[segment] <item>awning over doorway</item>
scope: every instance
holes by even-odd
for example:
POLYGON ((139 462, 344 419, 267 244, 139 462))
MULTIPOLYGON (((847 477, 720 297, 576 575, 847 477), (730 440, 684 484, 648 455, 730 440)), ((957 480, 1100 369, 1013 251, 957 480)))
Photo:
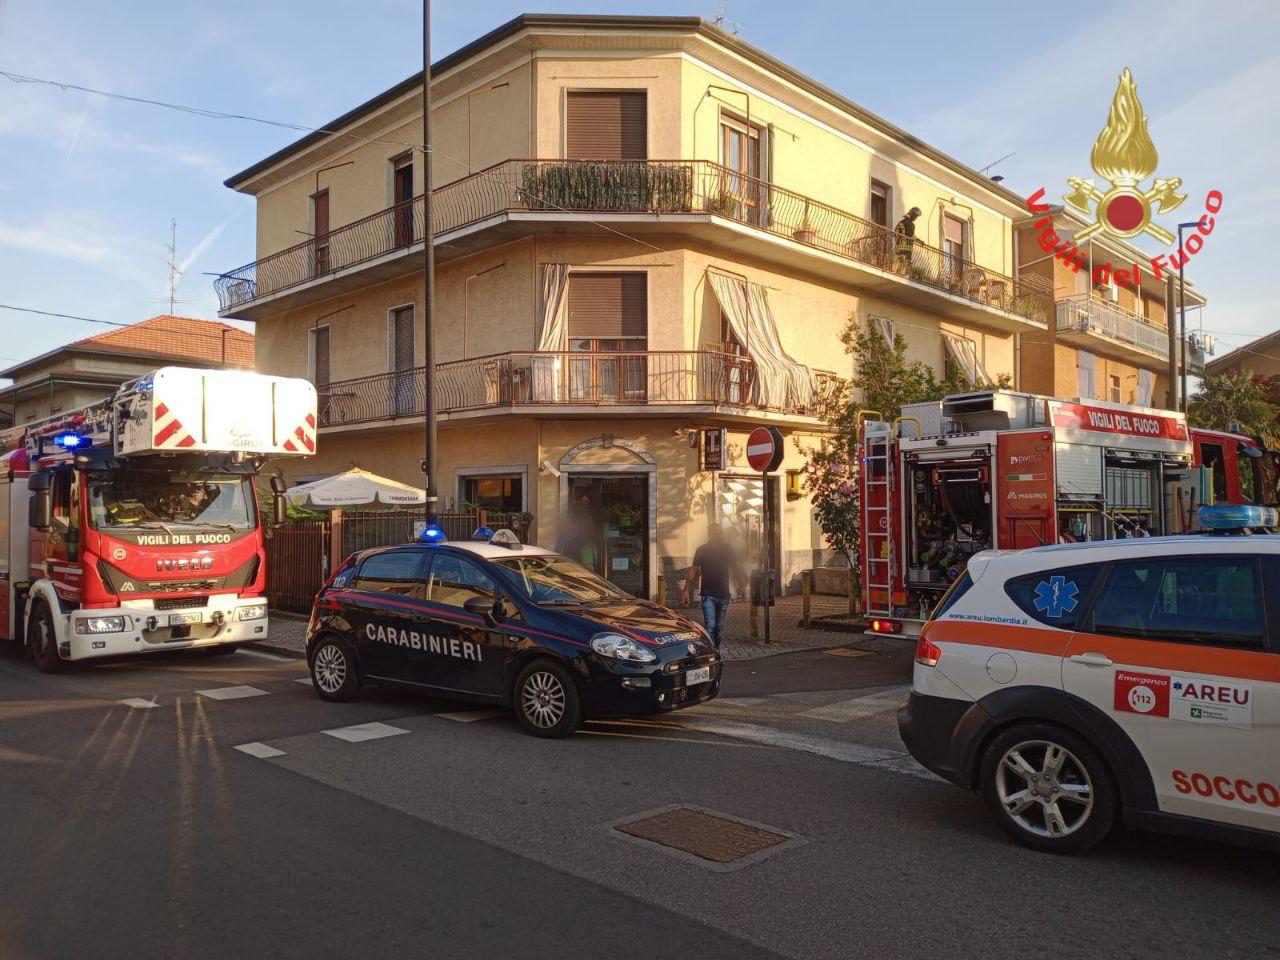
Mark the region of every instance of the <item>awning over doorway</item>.
POLYGON ((740 278, 709 270, 707 278, 735 336, 755 363, 759 403, 769 408, 810 407, 815 393, 814 374, 809 368, 790 357, 782 347, 765 288, 740 278))

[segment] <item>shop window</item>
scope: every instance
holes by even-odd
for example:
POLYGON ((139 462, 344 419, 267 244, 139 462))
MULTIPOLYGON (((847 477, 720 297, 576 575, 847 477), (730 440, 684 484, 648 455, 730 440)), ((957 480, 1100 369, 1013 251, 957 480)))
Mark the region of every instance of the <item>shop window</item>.
POLYGON ((462 500, 472 508, 499 513, 517 513, 523 511, 523 478, 519 476, 481 476, 462 478, 462 500))

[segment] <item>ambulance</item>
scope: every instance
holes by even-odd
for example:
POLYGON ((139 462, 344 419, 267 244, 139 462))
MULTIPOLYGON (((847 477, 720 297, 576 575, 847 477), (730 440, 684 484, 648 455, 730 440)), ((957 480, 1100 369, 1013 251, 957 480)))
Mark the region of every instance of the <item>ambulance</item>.
POLYGON ((901 737, 914 758, 943 778, 980 794, 999 824, 1026 846, 1053 852, 1081 852, 1103 839, 1115 825, 1227 840, 1280 850, 1280 535, 1228 535, 1276 525, 1276 511, 1268 507, 1203 507, 1199 520, 1210 533, 977 553, 934 611, 917 641, 912 690, 898 717, 901 737))

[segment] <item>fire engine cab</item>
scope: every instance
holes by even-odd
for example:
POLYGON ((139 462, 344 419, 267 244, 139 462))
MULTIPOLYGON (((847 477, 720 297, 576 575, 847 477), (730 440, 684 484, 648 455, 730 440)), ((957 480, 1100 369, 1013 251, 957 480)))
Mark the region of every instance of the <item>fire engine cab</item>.
MULTIPOLYGON (((316 442, 316 392, 308 381, 246 372, 167 367, 122 385, 112 398, 8 432, 0 462, 0 638, 22 641, 37 668, 49 673, 79 659, 203 646, 226 648, 267 635, 263 528, 254 481, 267 458, 313 454, 316 442)), ((283 510, 283 481, 273 478, 277 515, 283 510)))
POLYGON ((860 471, 864 607, 871 632, 914 636, 971 556, 986 549, 1020 549, 1051 544, 1185 533, 1197 529, 1198 508, 1206 504, 1258 502, 1264 489, 1263 451, 1253 437, 1190 429, 1183 413, 1095 401, 1069 400, 998 390, 953 395, 934 402, 906 405, 894 422, 867 418, 860 429, 860 471))

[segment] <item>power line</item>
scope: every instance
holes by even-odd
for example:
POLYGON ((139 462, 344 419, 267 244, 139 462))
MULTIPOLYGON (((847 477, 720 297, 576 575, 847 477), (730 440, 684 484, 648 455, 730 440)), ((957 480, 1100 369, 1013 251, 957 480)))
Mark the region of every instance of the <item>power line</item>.
MULTIPOLYGON (((131 328, 138 325, 107 320, 0 303, 0 309, 54 318, 67 319, 109 326, 116 328, 131 328)), ((229 325, 224 325, 219 333, 207 333, 185 328, 181 329, 154 327, 148 328, 153 331, 187 337, 222 341, 227 332, 232 331, 251 337, 251 333, 229 325)), ((210 322, 192 318, 182 318, 201 323, 210 322)))

